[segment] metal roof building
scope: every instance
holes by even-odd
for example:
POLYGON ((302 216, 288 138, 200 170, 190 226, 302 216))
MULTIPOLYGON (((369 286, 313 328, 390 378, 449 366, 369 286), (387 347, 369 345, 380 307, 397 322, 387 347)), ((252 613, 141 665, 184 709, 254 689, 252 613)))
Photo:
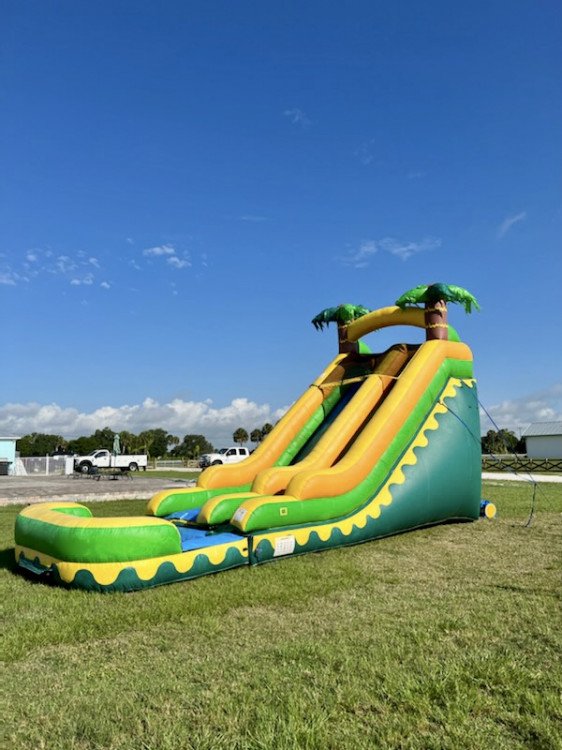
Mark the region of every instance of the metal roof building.
POLYGON ((16 455, 16 442, 19 437, 11 436, 0 436, 0 476, 14 473, 14 467, 16 455))
POLYGON ((548 422, 540 422, 532 423, 522 434, 522 438, 525 438, 527 455, 531 458, 562 458, 562 421, 552 421, 548 422))

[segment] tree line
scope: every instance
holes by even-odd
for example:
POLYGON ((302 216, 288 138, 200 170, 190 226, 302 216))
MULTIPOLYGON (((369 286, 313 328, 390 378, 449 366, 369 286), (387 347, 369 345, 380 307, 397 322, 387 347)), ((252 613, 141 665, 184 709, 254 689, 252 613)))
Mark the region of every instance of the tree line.
MULTIPOLYGON (((197 459, 201 454, 215 451, 213 444, 202 434, 187 434, 181 439, 161 428, 146 430, 137 434, 124 430, 117 433, 108 427, 97 430, 90 435, 68 440, 60 435, 33 432, 24 436, 17 441, 17 448, 21 457, 53 455, 85 455, 97 449, 113 450, 115 434, 119 434, 121 453, 146 453, 152 458, 170 457, 175 458, 197 459)), ((252 430, 250 434, 243 428, 237 428, 232 436, 234 442, 241 445, 250 441, 257 444, 270 432, 273 426, 267 422, 263 427, 252 430)))
MULTIPOLYGON (((203 453, 216 452, 214 447, 202 434, 187 434, 181 439, 161 428, 156 428, 135 434, 128 431, 119 432, 122 453, 146 453, 152 458, 170 457, 175 458, 197 459, 203 453)), ((52 455, 84 455, 98 449, 112 450, 116 432, 107 427, 97 430, 91 435, 68 440, 59 435, 33 432, 18 439, 17 447, 21 457, 52 455)), ((497 431, 491 429, 482 438, 482 453, 489 454, 525 453, 525 440, 518 438, 511 430, 501 429, 497 431)), ((260 443, 273 428, 273 424, 267 423, 249 432, 240 426, 233 432, 232 439, 236 444, 243 445, 250 441, 256 445, 260 443)))
POLYGON ((506 454, 511 453, 520 454, 524 454, 526 451, 525 439, 517 437, 513 431, 505 429, 490 430, 483 436, 481 441, 483 454, 506 454))

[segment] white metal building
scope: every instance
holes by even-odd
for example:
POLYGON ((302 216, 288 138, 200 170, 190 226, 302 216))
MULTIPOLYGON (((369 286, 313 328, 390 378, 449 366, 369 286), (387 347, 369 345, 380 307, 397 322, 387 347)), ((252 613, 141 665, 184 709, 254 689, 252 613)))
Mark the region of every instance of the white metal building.
POLYGON ((0 437, 0 475, 5 475, 14 473, 16 448, 16 441, 20 438, 12 436, 0 437))
POLYGON ((522 433, 522 437, 525 439, 527 455, 531 458, 562 458, 562 421, 555 421, 551 422, 541 422, 533 423, 522 433))

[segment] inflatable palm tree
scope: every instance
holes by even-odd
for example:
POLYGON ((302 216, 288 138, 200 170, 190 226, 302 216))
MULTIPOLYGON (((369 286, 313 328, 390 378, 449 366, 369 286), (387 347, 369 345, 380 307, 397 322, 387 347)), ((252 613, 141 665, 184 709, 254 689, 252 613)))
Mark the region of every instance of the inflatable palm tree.
POLYGON ((426 340, 441 339, 447 340, 448 336, 447 309, 447 302, 462 304, 466 313, 470 313, 473 308, 480 309, 475 297, 467 290, 457 286, 438 283, 427 285, 421 285, 412 289, 405 293, 396 301, 396 305, 403 309, 409 304, 425 304, 425 318, 426 340))
POLYGON ((312 319, 312 323, 317 330, 322 330, 331 323, 336 323, 338 328, 338 336, 340 352, 357 350, 357 346, 356 342, 348 342, 346 333, 348 324, 364 315, 368 314, 370 310, 362 305, 344 304, 337 305, 339 306, 324 309, 312 319))

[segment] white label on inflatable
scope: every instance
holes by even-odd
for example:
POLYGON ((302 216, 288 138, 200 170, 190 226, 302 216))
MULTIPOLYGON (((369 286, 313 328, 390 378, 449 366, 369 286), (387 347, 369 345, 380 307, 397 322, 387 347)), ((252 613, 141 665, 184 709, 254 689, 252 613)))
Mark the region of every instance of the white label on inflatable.
POLYGON ((247 509, 243 508, 244 507, 239 507, 236 511, 233 516, 233 520, 237 522, 242 522, 243 519, 247 513, 247 509))
POLYGON ((278 537, 275 541, 274 552, 273 557, 281 556, 291 554, 294 552, 296 540, 294 536, 290 536, 278 537))

